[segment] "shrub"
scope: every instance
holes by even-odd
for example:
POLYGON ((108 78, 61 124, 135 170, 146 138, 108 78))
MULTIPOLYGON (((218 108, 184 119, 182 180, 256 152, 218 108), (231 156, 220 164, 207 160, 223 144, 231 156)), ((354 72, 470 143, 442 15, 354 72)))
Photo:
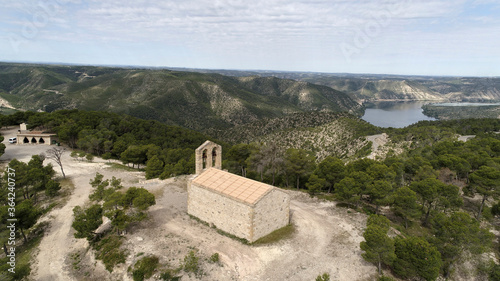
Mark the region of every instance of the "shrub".
POLYGON ((318 281, 330 281, 330 275, 327 273, 323 273, 325 274, 319 275, 317 276, 315 280, 318 281))
POLYGON ((193 273, 198 274, 200 269, 199 266, 199 258, 196 256, 195 251, 191 250, 186 256, 185 255, 183 267, 184 271, 193 273))
POLYGON ((132 273, 134 281, 142 281, 151 277, 152 276, 154 271, 157 267, 159 263, 159 258, 155 256, 150 256, 148 257, 144 257, 141 259, 135 264, 133 273, 132 273))
POLYGON ((90 162, 93 161, 94 157, 93 155, 89 153, 89 155, 88 153, 85 157, 87 160, 88 161, 90 162))
POLYGON ((104 264, 106 269, 110 272, 112 272, 115 265, 122 263, 125 263, 126 256, 126 252, 124 250, 120 250, 120 246, 123 244, 122 237, 114 235, 110 235, 96 242, 93 246, 96 251, 96 259, 100 259, 104 264))
POLYGON ((47 196, 52 197, 56 196, 57 195, 59 190, 61 189, 61 185, 57 182, 53 180, 48 180, 50 181, 46 184, 46 188, 45 192, 47 196))
POLYGON ((219 253, 214 253, 209 259, 210 262, 213 263, 218 263, 220 260, 219 253))
POLYGON ((176 276, 176 274, 171 270, 169 270, 161 274, 160 275, 160 279, 164 281, 179 281, 182 276, 176 276))

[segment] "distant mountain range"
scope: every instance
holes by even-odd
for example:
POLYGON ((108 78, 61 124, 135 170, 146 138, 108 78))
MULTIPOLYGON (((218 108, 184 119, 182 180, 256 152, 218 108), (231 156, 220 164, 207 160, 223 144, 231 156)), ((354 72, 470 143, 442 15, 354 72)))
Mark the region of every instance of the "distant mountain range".
MULTIPOLYGON (((238 132, 249 132, 248 128, 269 120, 288 120, 287 116, 294 114, 303 119, 314 115, 300 113, 316 112, 349 113, 359 116, 363 113, 362 102, 383 100, 500 101, 500 78, 471 78, 349 74, 332 74, 305 72, 244 71, 226 70, 97 67, 91 66, 23 64, 17 63, 0 63, 0 106, 22 110, 51 111, 62 109, 102 110, 128 114, 140 118, 157 120, 170 125, 177 125, 229 139, 234 139, 238 132)), ((332 122, 331 118, 311 119, 298 122, 317 126, 332 122)))
POLYGON ((323 85, 316 85, 308 82, 272 77, 234 77, 213 73, 200 73, 160 69, 148 69, 58 65, 48 65, 0 63, 0 102, 3 106, 22 110, 53 111, 59 109, 103 110, 124 113, 140 118, 157 120, 173 125, 177 125, 201 131, 229 128, 266 118, 275 118, 294 113, 315 111, 332 112, 347 112, 358 115, 362 112, 362 106, 347 94, 323 85))
POLYGON ((420 76, 393 75, 371 74, 359 74, 299 72, 254 71, 220 70, 210 70, 196 69, 195 71, 211 73, 219 73, 224 75, 237 76, 250 76, 255 75, 263 77, 271 76, 286 79, 290 79, 307 82, 320 85, 324 85, 343 92, 360 101, 403 100, 450 101, 500 101, 500 77, 489 78, 485 77, 442 77, 420 76))

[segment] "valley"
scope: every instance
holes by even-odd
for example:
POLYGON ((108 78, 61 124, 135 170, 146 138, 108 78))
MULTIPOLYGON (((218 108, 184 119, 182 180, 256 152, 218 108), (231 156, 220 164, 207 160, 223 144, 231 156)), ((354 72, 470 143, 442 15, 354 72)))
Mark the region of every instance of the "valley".
POLYGON ((61 109, 104 110, 119 113, 123 113, 139 118, 157 120, 170 125, 176 125, 200 131, 205 131, 216 128, 224 129, 265 118, 281 117, 293 113, 316 111, 337 112, 347 112, 359 116, 362 112, 362 106, 346 94, 327 87, 304 82, 270 77, 233 77, 216 74, 208 74, 162 70, 140 69, 123 69, 99 67, 19 65, 0 63, 0 97, 4 99, 13 107, 20 110, 30 110, 50 112, 61 109))
MULTIPOLYGON (((458 102, 462 101, 479 102, 488 102, 500 100, 500 77, 477 77, 425 76, 413 76, 382 74, 361 74, 337 73, 266 71, 209 70, 193 69, 191 70, 207 73, 218 73, 233 76, 248 76, 255 75, 264 77, 268 76, 307 82, 327 86, 339 91, 347 93, 352 97, 363 102, 390 101, 427 101, 438 102, 445 101, 458 102)), ((186 71, 191 69, 182 69, 186 71)))
MULTIPOLYGON (((500 118, 422 121, 400 128, 375 126, 360 118, 366 109, 361 103, 370 100, 451 100, 496 98, 496 82, 473 78, 394 77, 353 75, 339 78, 311 73, 281 73, 282 78, 272 77, 270 73, 241 72, 203 73, 182 70, 17 64, 1 63, 0 68, 0 96, 9 114, 0 115, 3 143, 0 147, 2 166, 20 170, 18 204, 30 204, 35 217, 26 230, 28 240, 36 241, 31 259, 23 259, 21 275, 37 280, 312 280, 438 280, 496 280, 494 276, 500 272, 498 242, 500 222, 500 118), (222 168, 233 174, 281 188, 290 195, 290 224, 267 241, 252 244, 187 215, 187 181, 195 172, 195 149, 207 140, 220 144, 222 168), (28 130, 54 132, 65 151, 63 162, 68 179, 64 179, 56 162, 44 157, 50 147, 35 144, 17 145, 8 143, 8 138, 15 136, 20 123, 28 123, 28 130), (62 184, 61 191, 51 191, 52 181, 62 184)), ((0 203, 1 225, 6 223, 8 204, 0 203)), ((0 202, 7 202, 7 185, 3 185, 0 202)), ((0 275, 14 281, 18 276, 0 275)), ((404 119, 396 114, 392 119, 404 119)))

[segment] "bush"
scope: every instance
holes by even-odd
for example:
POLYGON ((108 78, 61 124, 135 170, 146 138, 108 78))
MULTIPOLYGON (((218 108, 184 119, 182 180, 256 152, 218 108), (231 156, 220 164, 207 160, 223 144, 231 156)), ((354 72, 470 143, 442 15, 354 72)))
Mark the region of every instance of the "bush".
POLYGON ((489 280, 494 281, 500 281, 500 265, 494 264, 494 262, 490 269, 488 274, 489 276, 489 280))
POLYGON ((125 263, 126 256, 126 252, 124 250, 120 250, 120 246, 123 244, 122 237, 114 235, 110 235, 93 244, 93 247, 96 251, 96 259, 100 259, 104 264, 106 269, 110 272, 112 272, 115 265, 122 263, 125 263))
POLYGON ((142 281, 151 277, 153 274, 159 263, 159 258, 155 256, 148 256, 150 257, 145 257, 141 259, 135 264, 133 273, 132 273, 134 281, 142 281))
POLYGON ((325 274, 319 275, 317 276, 315 280, 318 281, 330 281, 330 275, 327 273, 323 273, 325 274))
POLYGON ((93 155, 89 153, 89 155, 88 153, 85 157, 87 160, 88 161, 90 162, 94 160, 94 156, 93 155))
POLYGON ((176 274, 171 270, 169 270, 161 274, 160 275, 160 279, 164 281, 179 281, 182 276, 176 276, 176 274))
POLYGON ((193 273, 198 274, 200 269, 199 266, 199 258, 196 256, 195 251, 191 250, 186 256, 185 255, 183 267, 184 271, 193 273))
POLYGON ((47 196, 52 197, 56 196, 57 195, 59 190, 61 189, 61 185, 57 182, 53 180, 48 180, 50 181, 46 184, 46 188, 45 192, 47 196))
POLYGON ((220 260, 219 253, 214 253, 209 259, 210 262, 213 263, 218 263, 220 260))
POLYGON ((102 159, 107 160, 112 159, 113 156, 112 155, 110 152, 107 152, 101 155, 102 159))

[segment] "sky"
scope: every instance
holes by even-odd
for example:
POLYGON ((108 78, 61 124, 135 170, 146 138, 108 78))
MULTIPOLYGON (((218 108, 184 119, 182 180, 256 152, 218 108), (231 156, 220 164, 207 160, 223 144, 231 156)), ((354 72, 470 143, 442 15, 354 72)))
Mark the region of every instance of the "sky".
POLYGON ((0 61, 85 64, 90 65, 109 65, 202 68, 209 69, 270 70, 311 72, 465 76, 500 76, 500 1, 496 0, 264 0, 242 1, 226 0, 162 0, 0 0, 0 61))

